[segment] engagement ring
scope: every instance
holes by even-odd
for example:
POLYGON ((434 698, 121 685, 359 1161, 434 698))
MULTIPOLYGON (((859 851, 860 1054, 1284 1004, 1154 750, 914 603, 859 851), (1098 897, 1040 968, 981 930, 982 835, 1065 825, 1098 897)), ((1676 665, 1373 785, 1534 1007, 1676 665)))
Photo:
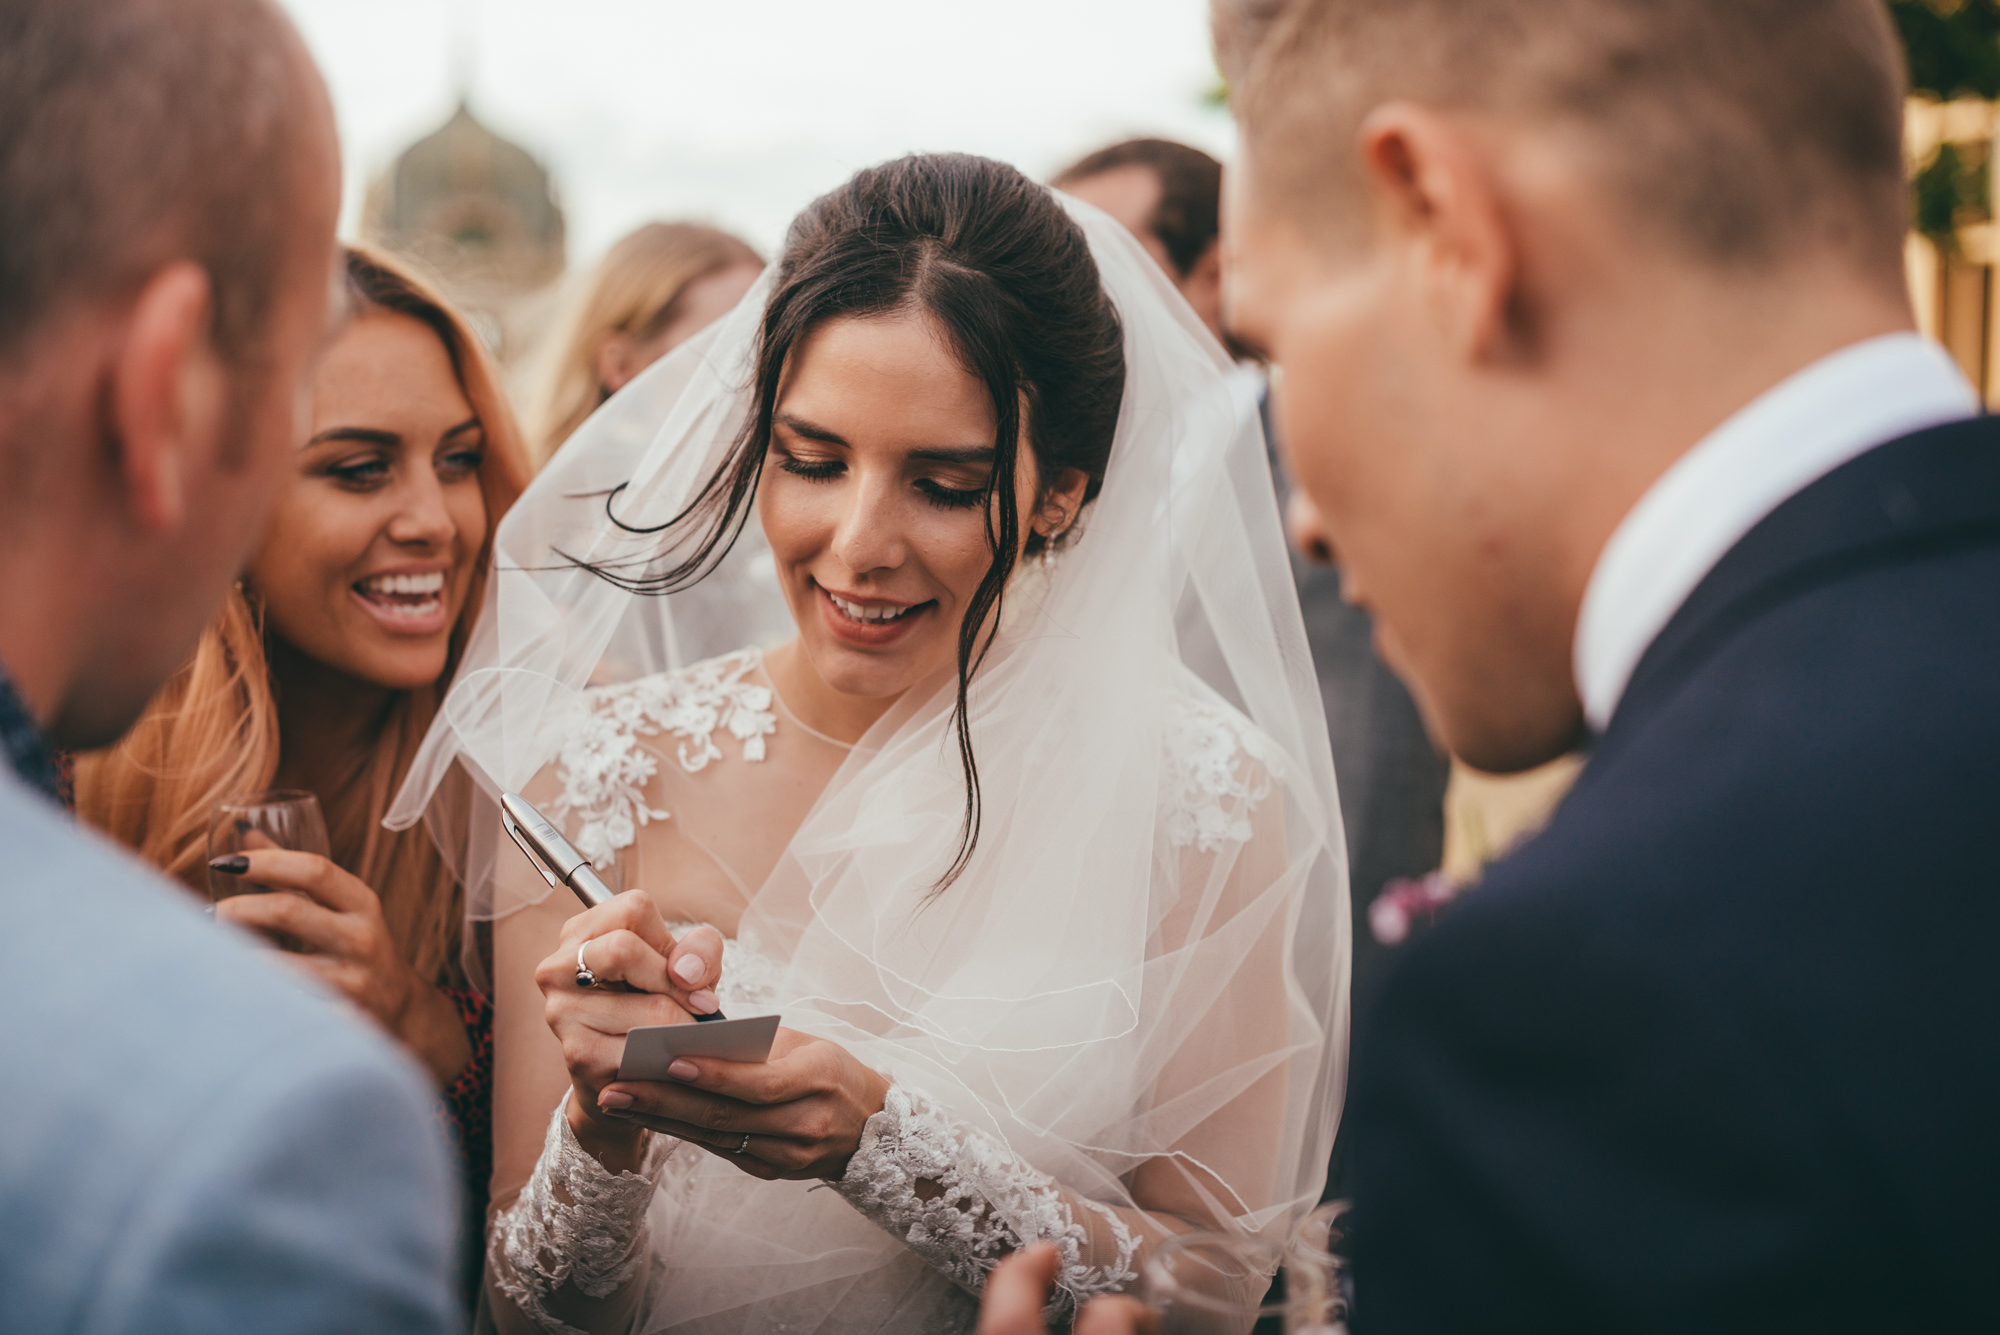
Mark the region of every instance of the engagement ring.
POLYGON ((590 943, 588 939, 579 945, 575 978, 576 984, 581 988, 593 988, 598 982, 598 978, 585 962, 584 953, 590 943))

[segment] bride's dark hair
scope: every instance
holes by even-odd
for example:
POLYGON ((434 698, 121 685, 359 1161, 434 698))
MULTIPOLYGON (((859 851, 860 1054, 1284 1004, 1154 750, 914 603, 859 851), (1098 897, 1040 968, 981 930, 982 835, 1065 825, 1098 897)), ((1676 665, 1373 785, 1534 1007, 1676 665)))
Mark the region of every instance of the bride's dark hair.
MULTIPOLYGON (((1085 503, 1097 496, 1113 442, 1125 376, 1122 328, 1081 229, 1048 190, 1005 164, 972 155, 914 155, 863 171, 804 210, 789 231, 760 330, 750 417, 722 463, 685 510, 662 524, 642 527, 611 520, 630 532, 668 534, 668 553, 640 576, 592 565, 597 575, 636 592, 665 595, 694 585, 724 557, 747 521, 768 449, 777 397, 787 360, 803 338, 826 321, 920 309, 939 324, 961 362, 988 386, 997 422, 994 465, 988 486, 987 537, 994 559, 966 611, 959 633, 956 732, 966 783, 966 814, 957 855, 937 885, 946 887, 964 870, 976 845, 981 821, 979 778, 967 721, 968 686, 991 641, 981 628, 997 620, 1022 540, 1016 494, 1017 440, 1025 433, 1045 493, 1070 468, 1086 474, 1085 503)), ((1044 540, 1032 533, 1024 550, 1037 554, 1044 540)), ((1058 543, 1074 540, 1075 523, 1058 543)))

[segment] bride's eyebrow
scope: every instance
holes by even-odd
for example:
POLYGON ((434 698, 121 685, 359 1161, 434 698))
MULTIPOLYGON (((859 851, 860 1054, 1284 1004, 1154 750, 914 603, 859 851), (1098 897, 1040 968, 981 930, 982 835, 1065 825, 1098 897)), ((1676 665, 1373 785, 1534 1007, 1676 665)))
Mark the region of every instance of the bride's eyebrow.
POLYGON ((849 448, 849 442, 843 437, 829 429, 821 427, 788 413, 780 412, 774 418, 775 422, 800 436, 825 443, 849 448))
MULTIPOLYGON (((910 452, 910 459, 939 463, 972 465, 992 464, 996 452, 992 446, 947 447, 940 446, 915 449, 910 452)), ((850 449, 850 442, 837 433, 786 412, 774 413, 774 422, 802 437, 850 449)))
POLYGON ((956 448, 938 447, 912 450, 909 457, 919 460, 952 464, 991 464, 996 456, 992 446, 956 448))

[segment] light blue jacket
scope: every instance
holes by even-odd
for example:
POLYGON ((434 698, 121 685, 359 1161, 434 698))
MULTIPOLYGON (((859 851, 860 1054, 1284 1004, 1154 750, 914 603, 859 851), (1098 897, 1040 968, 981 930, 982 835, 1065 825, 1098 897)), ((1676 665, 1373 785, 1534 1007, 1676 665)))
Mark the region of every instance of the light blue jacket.
POLYGON ((202 914, 193 899, 103 840, 81 829, 0 763, 0 1332, 179 1335, 243 1332, 438 1332, 463 1328, 452 1286, 456 1181, 423 1078, 410 1060, 265 950, 202 914))

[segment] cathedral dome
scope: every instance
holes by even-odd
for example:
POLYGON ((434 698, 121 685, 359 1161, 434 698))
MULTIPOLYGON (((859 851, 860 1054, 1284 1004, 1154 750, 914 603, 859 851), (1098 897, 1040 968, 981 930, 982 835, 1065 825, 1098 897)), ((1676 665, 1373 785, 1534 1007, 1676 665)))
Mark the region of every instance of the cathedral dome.
POLYGON ((383 245, 416 258, 439 272, 486 284, 536 287, 559 274, 563 268, 564 222, 548 171, 525 149, 499 136, 480 122, 462 100, 446 123, 408 148, 370 192, 365 230, 383 245))

